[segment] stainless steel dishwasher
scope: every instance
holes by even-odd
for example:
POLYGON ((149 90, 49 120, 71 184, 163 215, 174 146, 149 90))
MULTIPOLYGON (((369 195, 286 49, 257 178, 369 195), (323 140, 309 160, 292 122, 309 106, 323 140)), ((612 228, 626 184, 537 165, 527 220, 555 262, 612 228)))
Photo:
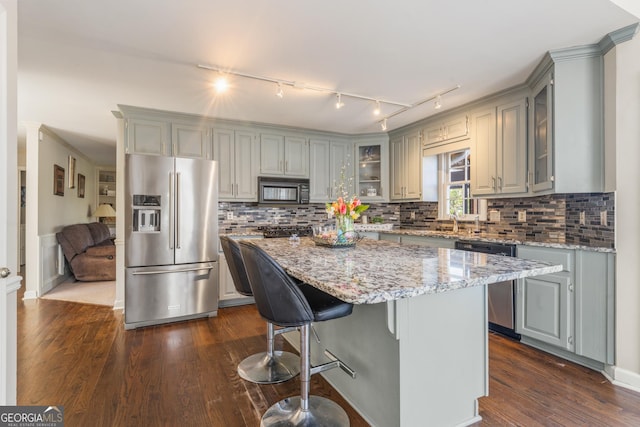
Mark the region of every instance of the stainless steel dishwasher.
MULTIPOLYGON (((512 280, 488 285, 488 305, 489 329, 508 336, 515 339, 520 340, 520 335, 515 332, 515 294, 516 290, 515 281, 512 280)), ((455 241, 455 249, 512 257, 516 256, 516 246, 512 244, 507 244, 478 241, 461 241, 455 241)))

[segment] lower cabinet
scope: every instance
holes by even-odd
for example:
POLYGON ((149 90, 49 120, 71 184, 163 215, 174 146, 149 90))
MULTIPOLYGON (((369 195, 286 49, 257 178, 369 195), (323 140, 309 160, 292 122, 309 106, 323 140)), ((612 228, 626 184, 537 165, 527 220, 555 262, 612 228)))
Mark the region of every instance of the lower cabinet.
POLYGON ((520 279, 517 284, 516 309, 516 331, 522 335, 522 342, 553 352, 560 350, 557 354, 575 362, 598 369, 604 364, 614 364, 614 290, 615 284, 614 271, 615 257, 613 253, 605 252, 525 246, 517 246, 517 257, 563 264, 563 271, 557 273, 520 279))
POLYGON ((573 288, 570 277, 549 274, 542 276, 525 278, 518 283, 517 296, 518 294, 516 328, 519 333, 556 346, 572 351, 574 347, 572 315, 574 311, 573 304, 574 299, 572 295, 573 288))
POLYGON ((400 240, 402 244, 410 244, 431 247, 442 248, 446 248, 453 249, 455 246, 455 239, 451 239, 435 237, 421 236, 415 236, 403 235, 400 240))

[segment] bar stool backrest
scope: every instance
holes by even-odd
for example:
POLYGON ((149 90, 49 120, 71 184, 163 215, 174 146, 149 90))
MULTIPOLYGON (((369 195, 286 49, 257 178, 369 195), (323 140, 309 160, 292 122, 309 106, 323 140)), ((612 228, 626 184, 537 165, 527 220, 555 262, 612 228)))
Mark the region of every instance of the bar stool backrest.
POLYGON ((246 296, 252 296, 252 292, 246 272, 244 264, 238 243, 227 236, 221 236, 220 239, 224 255, 231 274, 236 291, 240 294, 246 296))
POLYGON ((314 315, 308 302, 296 283, 273 259, 260 248, 242 240, 239 244, 256 305, 261 316, 268 321, 281 326, 300 326, 314 321, 314 315))

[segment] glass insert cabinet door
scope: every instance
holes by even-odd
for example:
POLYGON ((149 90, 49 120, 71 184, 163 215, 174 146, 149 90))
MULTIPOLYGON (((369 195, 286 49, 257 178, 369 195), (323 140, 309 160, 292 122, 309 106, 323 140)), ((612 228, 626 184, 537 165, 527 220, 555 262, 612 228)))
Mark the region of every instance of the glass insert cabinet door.
POLYGON ((533 111, 533 124, 532 128, 533 132, 532 173, 532 180, 531 184, 534 192, 546 190, 553 188, 553 155, 552 151, 553 135, 553 128, 552 124, 553 114, 553 76, 550 72, 547 77, 534 88, 533 111))
POLYGON ((382 155, 380 145, 360 145, 358 148, 357 157, 358 161, 357 182, 358 195, 362 198, 382 197, 382 169, 381 165, 382 155))

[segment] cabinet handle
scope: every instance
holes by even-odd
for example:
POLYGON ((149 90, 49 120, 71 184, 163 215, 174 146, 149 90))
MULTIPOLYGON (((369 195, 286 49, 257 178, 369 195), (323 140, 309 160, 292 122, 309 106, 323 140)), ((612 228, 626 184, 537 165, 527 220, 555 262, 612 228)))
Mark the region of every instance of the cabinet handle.
POLYGON ((285 172, 289 171, 288 170, 288 160, 285 160, 285 172))
POLYGON ((492 178, 492 187, 494 190, 495 192, 496 188, 496 179, 493 175, 491 178, 492 178))
POLYGON ((574 337, 570 336, 568 338, 568 343, 571 345, 573 345, 573 338, 574 337))
POLYGON ((501 176, 499 176, 498 179, 499 189, 502 190, 503 186, 503 180, 501 176))
POLYGON ((568 289, 571 293, 572 292, 574 291, 574 287, 573 284, 569 284, 568 289))

